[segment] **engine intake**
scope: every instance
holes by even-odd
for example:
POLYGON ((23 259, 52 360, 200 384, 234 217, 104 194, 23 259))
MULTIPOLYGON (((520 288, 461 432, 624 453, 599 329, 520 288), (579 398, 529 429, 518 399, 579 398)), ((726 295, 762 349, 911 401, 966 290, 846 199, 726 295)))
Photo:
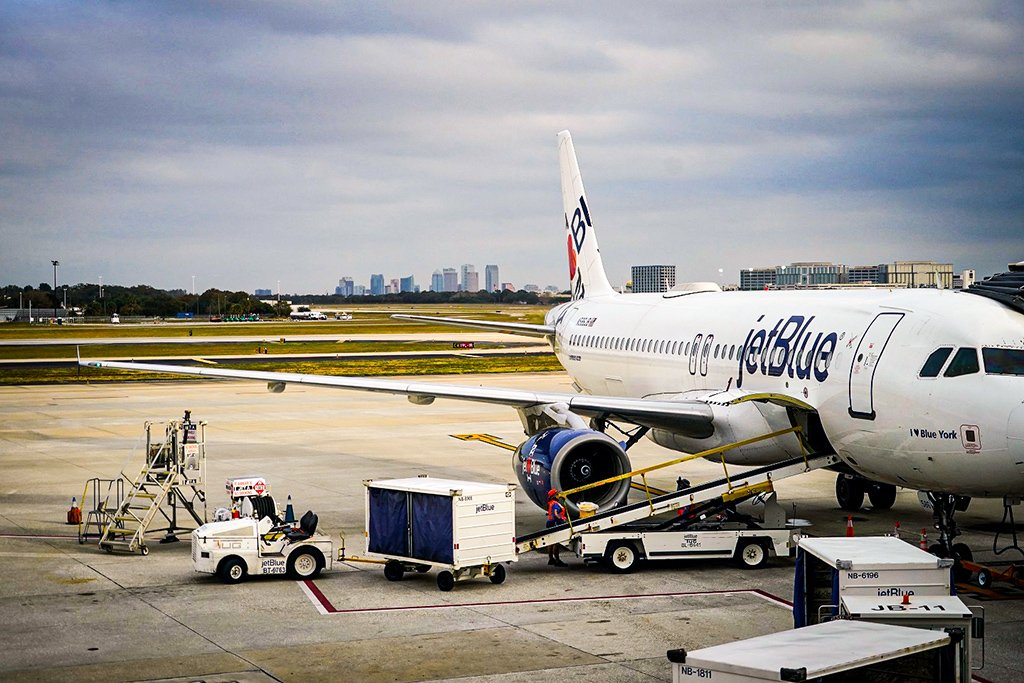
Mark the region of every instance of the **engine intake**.
MULTIPOLYGON (((631 468, 629 459, 622 444, 606 434, 594 430, 557 427, 545 430, 529 438, 518 447, 513 457, 513 465, 520 483, 532 501, 546 510, 548 491, 553 488, 560 491, 571 489, 629 472, 631 468)), ((628 478, 571 495, 566 501, 566 507, 573 516, 578 516, 578 502, 591 501, 604 509, 618 506, 625 502, 630 486, 628 478)))

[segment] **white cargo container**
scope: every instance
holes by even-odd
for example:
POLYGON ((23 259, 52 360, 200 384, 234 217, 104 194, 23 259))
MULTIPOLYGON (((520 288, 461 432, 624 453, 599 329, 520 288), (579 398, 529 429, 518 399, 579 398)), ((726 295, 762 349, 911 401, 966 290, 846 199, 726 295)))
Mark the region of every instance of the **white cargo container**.
POLYGON ((924 680, 946 683, 960 680, 953 662, 953 644, 950 635, 942 632, 858 621, 837 620, 811 626, 724 644, 688 652, 681 649, 668 651, 667 656, 673 667, 673 683, 712 681, 719 683, 752 683, 760 681, 871 681, 924 680))
POLYGON ((952 592, 952 560, 939 558, 895 537, 873 537, 801 538, 798 543, 794 595, 794 621, 796 628, 816 623, 837 616, 840 600, 846 596, 894 597, 911 596, 949 596, 952 592))
POLYGON ((367 557, 386 560, 384 574, 390 580, 400 580, 406 571, 425 572, 432 568, 441 569, 436 580, 442 591, 452 590, 455 582, 479 576, 488 576, 495 585, 505 580, 505 568, 500 564, 516 561, 515 538, 515 484, 494 484, 423 477, 366 482, 366 523, 367 557))

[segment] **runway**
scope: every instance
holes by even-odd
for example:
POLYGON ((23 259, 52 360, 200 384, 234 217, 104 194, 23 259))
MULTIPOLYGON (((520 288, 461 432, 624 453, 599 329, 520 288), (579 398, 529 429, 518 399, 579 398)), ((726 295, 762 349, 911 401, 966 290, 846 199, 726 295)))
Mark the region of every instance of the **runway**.
MULTIPOLYGON (((254 473, 266 476, 280 505, 290 493, 297 513, 316 510, 322 530, 336 537, 344 531, 350 550, 362 547, 364 480, 427 475, 493 482, 515 481, 508 452, 483 442, 456 440, 449 434, 486 433, 516 444, 523 438, 517 415, 507 408, 454 401, 415 406, 398 397, 297 386, 272 395, 259 383, 218 381, 0 387, 0 610, 7 624, 0 631, 0 680, 411 681, 669 681, 672 675, 664 651, 681 647, 691 649, 791 628, 792 560, 780 558, 761 571, 744 571, 727 562, 650 563, 628 576, 588 567, 565 551, 568 569, 549 567, 543 554, 527 554, 509 568, 508 580, 498 587, 486 581, 461 582, 450 594, 437 591, 432 572, 388 583, 378 566, 347 564, 307 584, 284 579, 254 579, 232 587, 192 571, 189 542, 153 546, 149 556, 110 555, 66 537, 75 530, 63 524, 67 508, 89 477, 134 476, 142 464, 143 423, 180 418, 185 409, 207 424, 209 510, 226 503, 225 478, 254 473)), ((985 681, 1024 680, 1024 601, 986 601, 987 635, 985 681)), ((834 474, 815 472, 778 483, 779 498, 791 516, 811 520, 813 535, 843 535, 847 517, 834 503, 834 474)), ((892 511, 863 510, 854 517, 857 535, 889 533, 898 519, 910 539, 932 523, 912 491, 901 491, 892 511)), ((958 519, 977 555, 984 560, 1002 511, 997 501, 976 501, 958 519)), ((571 392, 564 373, 444 377, 437 381, 571 392)), ((721 465, 703 462, 651 477, 650 484, 672 489, 679 473, 695 481, 721 475, 721 465)), ((517 500, 517 534, 542 528, 545 515, 520 495, 517 500)), ((649 466, 672 456, 645 440, 629 451, 635 467, 649 466)))

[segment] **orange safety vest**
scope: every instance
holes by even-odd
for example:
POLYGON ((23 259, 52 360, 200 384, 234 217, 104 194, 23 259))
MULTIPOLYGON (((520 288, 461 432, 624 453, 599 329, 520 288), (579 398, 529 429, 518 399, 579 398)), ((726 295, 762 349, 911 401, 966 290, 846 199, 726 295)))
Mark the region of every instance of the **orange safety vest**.
POLYGON ((547 518, 549 521, 560 520, 564 521, 566 518, 565 508, 556 500, 553 499, 548 502, 547 518))

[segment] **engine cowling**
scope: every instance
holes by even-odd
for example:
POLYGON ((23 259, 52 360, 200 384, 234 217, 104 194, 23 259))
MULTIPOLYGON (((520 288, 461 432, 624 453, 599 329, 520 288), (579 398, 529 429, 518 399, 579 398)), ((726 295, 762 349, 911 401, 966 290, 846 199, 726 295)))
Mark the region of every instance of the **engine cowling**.
MULTIPOLYGON (((547 508, 548 492, 552 488, 561 491, 571 489, 631 471, 630 462, 623 445, 606 434, 594 430, 554 427, 543 431, 529 438, 518 447, 513 457, 513 465, 520 483, 531 500, 543 509, 547 508)), ((565 506, 574 517, 578 514, 578 502, 585 501, 596 503, 602 510, 617 506, 626 500, 631 484, 627 478, 569 496, 565 506)))

